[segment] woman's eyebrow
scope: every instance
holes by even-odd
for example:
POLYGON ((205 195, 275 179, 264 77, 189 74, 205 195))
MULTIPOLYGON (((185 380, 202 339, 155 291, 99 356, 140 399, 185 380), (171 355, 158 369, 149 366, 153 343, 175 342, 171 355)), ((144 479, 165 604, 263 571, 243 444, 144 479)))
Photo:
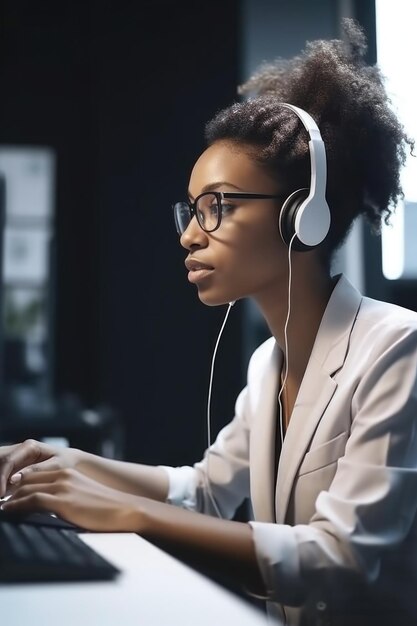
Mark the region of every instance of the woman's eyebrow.
MULTIPOLYGON (((200 193, 204 193, 208 191, 213 191, 217 190, 220 186, 227 186, 232 188, 240 192, 244 192, 245 191, 241 188, 229 182, 225 181, 217 181, 219 182, 210 183, 204 186, 201 191, 200 193)), ((188 191, 188 197, 192 200, 194 200, 194 196, 191 194, 189 190, 188 191)))

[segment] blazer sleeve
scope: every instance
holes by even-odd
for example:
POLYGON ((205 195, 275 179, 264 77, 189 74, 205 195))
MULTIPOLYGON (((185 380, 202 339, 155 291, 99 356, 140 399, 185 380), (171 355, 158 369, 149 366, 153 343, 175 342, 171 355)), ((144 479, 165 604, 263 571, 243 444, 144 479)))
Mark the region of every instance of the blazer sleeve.
POLYGON ((402 549, 405 555, 404 544, 415 521, 417 504, 417 330, 408 329, 381 347, 381 342, 371 353, 367 367, 357 386, 352 398, 352 425, 344 456, 339 459, 335 476, 328 490, 320 492, 316 502, 315 513, 308 524, 291 526, 251 522, 258 561, 271 600, 296 606, 304 603, 310 589, 322 576, 355 574, 369 582, 377 582, 385 556, 402 549))
POLYGON ((222 519, 231 519, 238 507, 245 498, 249 497, 249 430, 246 413, 246 404, 247 388, 245 387, 238 396, 235 406, 235 415, 231 422, 220 431, 214 443, 205 453, 204 458, 193 466, 171 467, 161 466, 167 471, 169 480, 168 502, 192 510, 216 516, 220 513, 222 519))

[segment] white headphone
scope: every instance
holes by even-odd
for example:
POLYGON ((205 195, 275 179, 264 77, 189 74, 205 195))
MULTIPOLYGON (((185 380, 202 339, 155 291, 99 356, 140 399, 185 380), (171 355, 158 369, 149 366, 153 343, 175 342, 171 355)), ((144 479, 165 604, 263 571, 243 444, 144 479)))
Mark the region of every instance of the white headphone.
POLYGON ((325 147, 318 126, 310 115, 302 109, 293 105, 281 102, 280 105, 293 111, 301 121, 309 134, 309 146, 311 170, 310 188, 299 189, 290 194, 283 204, 279 215, 279 231, 284 242, 288 245, 295 234, 296 236, 292 244, 293 250, 304 251, 310 250, 319 245, 327 236, 330 226, 330 210, 325 196, 326 190, 327 172, 325 147))

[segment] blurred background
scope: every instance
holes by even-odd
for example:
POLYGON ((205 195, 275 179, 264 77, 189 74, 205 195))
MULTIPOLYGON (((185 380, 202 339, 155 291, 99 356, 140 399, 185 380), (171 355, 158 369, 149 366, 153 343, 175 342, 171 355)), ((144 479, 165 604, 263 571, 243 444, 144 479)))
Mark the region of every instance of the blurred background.
MULTIPOLYGON (((237 98, 236 88, 263 60, 296 55, 310 39, 339 37, 341 16, 355 16, 367 31, 370 62, 380 61, 408 131, 417 135, 412 109, 417 94, 410 92, 411 25, 415 23, 413 0, 210 0, 98 1, 0 0, 0 277, 0 443, 31 437, 77 446, 109 456, 148 463, 187 464, 199 459, 207 442, 206 405, 211 356, 226 308, 207 308, 198 301, 195 288, 188 284, 170 207, 173 201, 185 197, 190 169, 203 148, 204 122, 237 98)), ((412 162, 404 177, 406 193, 391 228, 384 229, 382 237, 371 236, 366 225, 358 222, 335 263, 335 271, 343 271, 366 294, 417 309, 416 168, 412 162)), ((268 335, 254 308, 247 302, 238 302, 232 311, 217 354, 212 407, 212 436, 232 417, 235 396, 244 384, 248 355, 268 335)))

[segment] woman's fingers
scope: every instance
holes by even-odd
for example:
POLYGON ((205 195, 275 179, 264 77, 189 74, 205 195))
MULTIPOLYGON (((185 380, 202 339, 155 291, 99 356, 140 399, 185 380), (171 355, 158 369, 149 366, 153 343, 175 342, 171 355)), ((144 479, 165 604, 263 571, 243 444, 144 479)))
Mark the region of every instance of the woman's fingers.
POLYGON ((27 476, 19 486, 15 488, 10 497, 1 507, 5 510, 14 511, 17 506, 20 511, 20 503, 22 500, 26 503, 25 508, 30 504, 37 508, 43 503, 43 495, 64 495, 68 492, 70 479, 70 470, 57 470, 59 471, 41 472, 35 472, 27 476))
POLYGON ((70 482, 73 477, 73 470, 65 469, 60 470, 37 472, 30 473, 23 477, 21 482, 10 491, 10 497, 7 502, 3 503, 3 509, 7 510, 11 507, 18 501, 32 494, 39 493, 59 494, 64 495, 69 491, 70 482))
POLYGON ((36 511, 50 511, 56 509, 56 499, 53 493, 47 491, 50 489, 52 485, 42 485, 43 489, 40 491, 26 490, 19 498, 15 499, 13 498, 2 504, 2 509, 12 513, 24 513, 36 511))
POLYGON ((93 511, 97 487, 99 491, 103 487, 78 474, 77 470, 65 468, 57 470, 31 473, 22 479, 22 483, 14 489, 9 500, 2 504, 2 508, 9 513, 20 514, 32 512, 45 511, 54 513, 73 523, 80 523, 80 514, 79 509, 87 508, 93 511))
POLYGON ((3 504, 4 510, 15 514, 40 511, 46 511, 54 513, 66 520, 83 528, 91 530, 104 531, 116 530, 121 531, 132 530, 137 533, 140 528, 141 518, 138 498, 103 485, 86 476, 72 468, 64 468, 56 470, 28 473, 14 489, 9 500, 3 504))
POLYGON ((32 472, 22 473, 22 478, 19 484, 19 488, 23 488, 23 486, 28 485, 37 485, 39 488, 41 484, 52 483, 65 480, 71 477, 74 470, 66 469, 58 469, 54 468, 51 470, 33 470, 32 472))
POLYGON ((4 448, 0 448, 0 498, 5 495, 7 487, 10 477, 14 475, 28 465, 31 465, 42 459, 47 452, 48 448, 45 444, 29 439, 22 443, 10 446, 4 448))
POLYGON ((36 474, 45 472, 49 472, 59 469, 59 464, 56 458, 52 456, 52 458, 46 460, 23 468, 19 472, 15 473, 10 477, 9 482, 14 486, 21 482, 23 478, 28 478, 32 474, 36 474))

